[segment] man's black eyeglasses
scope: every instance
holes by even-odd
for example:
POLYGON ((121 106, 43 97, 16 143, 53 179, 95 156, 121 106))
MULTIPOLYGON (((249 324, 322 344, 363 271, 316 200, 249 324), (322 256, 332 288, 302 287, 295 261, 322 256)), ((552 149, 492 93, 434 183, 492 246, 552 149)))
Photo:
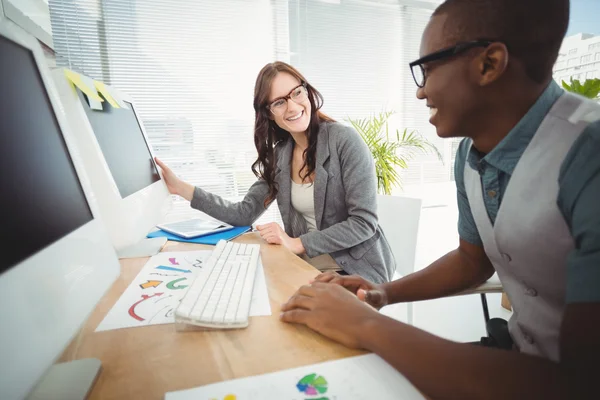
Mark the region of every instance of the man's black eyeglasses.
POLYGON ((425 87, 426 77, 425 70, 423 64, 455 56, 470 49, 477 47, 487 47, 494 41, 486 40, 478 40, 474 41, 460 43, 452 47, 441 50, 423 57, 409 64, 415 82, 419 88, 425 87))

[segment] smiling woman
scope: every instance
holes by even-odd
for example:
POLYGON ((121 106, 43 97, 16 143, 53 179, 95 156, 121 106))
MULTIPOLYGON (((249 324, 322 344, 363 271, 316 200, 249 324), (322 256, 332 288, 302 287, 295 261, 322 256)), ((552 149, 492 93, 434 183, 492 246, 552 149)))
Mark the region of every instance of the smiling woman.
POLYGON ((276 198, 285 228, 273 223, 257 226, 259 233, 268 243, 282 245, 298 255, 305 257, 319 269, 360 275, 375 282, 389 281, 395 270, 395 261, 383 232, 378 224, 376 205, 376 177, 373 159, 367 146, 354 129, 338 123, 320 111, 324 97, 293 67, 281 61, 265 65, 258 75, 254 93, 255 127, 254 140, 258 156, 251 169, 258 178, 241 202, 233 203, 181 180, 161 161, 157 160, 171 193, 180 195, 191 202, 191 206, 232 225, 251 225, 276 198))

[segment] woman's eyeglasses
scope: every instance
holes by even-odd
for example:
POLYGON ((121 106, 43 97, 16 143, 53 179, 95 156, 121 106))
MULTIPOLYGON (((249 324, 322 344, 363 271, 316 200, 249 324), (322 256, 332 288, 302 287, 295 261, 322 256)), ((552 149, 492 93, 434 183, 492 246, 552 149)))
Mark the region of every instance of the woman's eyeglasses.
POLYGON ((270 103, 267 107, 274 115, 279 116, 284 114, 288 107, 288 100, 291 100, 296 103, 299 104, 306 100, 308 96, 308 91, 305 83, 302 84, 292 89, 288 95, 277 99, 270 103))

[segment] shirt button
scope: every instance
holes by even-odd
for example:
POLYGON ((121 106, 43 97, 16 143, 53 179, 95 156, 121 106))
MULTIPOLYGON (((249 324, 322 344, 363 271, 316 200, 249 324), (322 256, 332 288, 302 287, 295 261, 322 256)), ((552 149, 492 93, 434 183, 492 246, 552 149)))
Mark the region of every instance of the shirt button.
POLYGON ((346 265, 346 261, 341 261, 341 265, 345 266, 346 265))
POLYGON ((491 190, 487 192, 488 196, 491 198, 495 198, 497 193, 496 191, 492 190, 491 190))
POLYGON ((538 294, 536 290, 532 288, 527 288, 525 292, 525 294, 532 297, 536 297, 538 294))
POLYGON ((513 261, 512 260, 511 256, 509 254, 505 253, 501 253, 501 255, 504 261, 509 262, 513 261))

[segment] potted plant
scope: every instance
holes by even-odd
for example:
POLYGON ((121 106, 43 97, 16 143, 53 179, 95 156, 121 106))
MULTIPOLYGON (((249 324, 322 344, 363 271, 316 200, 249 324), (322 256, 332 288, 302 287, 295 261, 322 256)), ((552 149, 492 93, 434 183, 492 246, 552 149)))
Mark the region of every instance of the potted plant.
POLYGON ((408 162, 418 154, 435 153, 441 161, 442 156, 438 149, 429 141, 416 131, 410 131, 406 129, 390 133, 389 129, 388 120, 396 112, 392 111, 384 111, 362 119, 346 118, 361 136, 371 150, 375 163, 379 194, 389 195, 394 187, 402 187, 401 177, 398 170, 408 168, 408 162))
POLYGON ((562 80, 562 85, 564 89, 570 92, 575 93, 594 100, 600 100, 600 79, 590 79, 586 80, 583 84, 578 80, 573 80, 572 77, 569 84, 562 80))

